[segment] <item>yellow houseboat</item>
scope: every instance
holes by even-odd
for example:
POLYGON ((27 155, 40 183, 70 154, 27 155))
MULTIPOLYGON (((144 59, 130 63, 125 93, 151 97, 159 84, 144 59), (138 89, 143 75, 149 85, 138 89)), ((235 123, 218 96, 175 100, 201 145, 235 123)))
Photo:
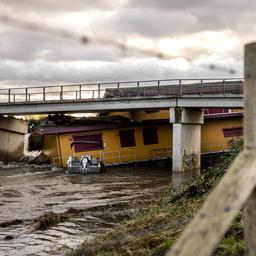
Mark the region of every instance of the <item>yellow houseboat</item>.
MULTIPOLYGON (((97 124, 73 125, 46 127, 39 132, 44 137, 42 150, 44 154, 50 158, 50 162, 57 166, 67 167, 67 161, 70 154, 70 144, 75 141, 95 141, 101 144, 100 149, 91 146, 82 145, 74 147, 74 154, 78 157, 89 152, 94 158, 101 157, 106 165, 116 165, 126 163, 162 159, 172 156, 172 124, 169 123, 169 111, 166 110, 128 113, 117 113, 126 117, 119 120, 113 113, 108 113, 109 122, 101 122, 100 116, 97 124)), ((201 138, 202 144, 201 148, 202 154, 225 151, 228 147, 228 143, 232 138, 242 136, 242 112, 232 112, 230 113, 212 113, 205 114, 204 121, 201 132, 201 138)))

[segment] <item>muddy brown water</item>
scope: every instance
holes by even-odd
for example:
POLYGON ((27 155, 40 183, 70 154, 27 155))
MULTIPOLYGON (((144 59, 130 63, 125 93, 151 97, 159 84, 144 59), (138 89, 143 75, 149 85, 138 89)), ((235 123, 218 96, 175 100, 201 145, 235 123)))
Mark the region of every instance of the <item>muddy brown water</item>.
POLYGON ((38 230, 32 233, 19 235, 31 224, 32 220, 43 214, 45 211, 63 212, 71 207, 77 209, 84 209, 96 206, 103 206, 111 204, 130 202, 139 198, 142 200, 152 197, 159 189, 171 184, 172 186, 180 184, 182 180, 188 177, 180 174, 173 174, 169 171, 161 168, 137 167, 129 167, 109 168, 105 174, 97 174, 84 176, 80 175, 68 175, 60 171, 51 171, 47 168, 24 167, 16 169, 0 170, 0 223, 7 223, 7 225, 0 227, 0 256, 25 255, 64 255, 70 248, 75 248, 83 241, 104 233, 114 227, 120 220, 117 213, 113 218, 114 212, 99 211, 95 212, 87 212, 82 216, 75 217, 45 230, 38 230), (7 235, 15 237, 11 240, 5 239, 7 235))

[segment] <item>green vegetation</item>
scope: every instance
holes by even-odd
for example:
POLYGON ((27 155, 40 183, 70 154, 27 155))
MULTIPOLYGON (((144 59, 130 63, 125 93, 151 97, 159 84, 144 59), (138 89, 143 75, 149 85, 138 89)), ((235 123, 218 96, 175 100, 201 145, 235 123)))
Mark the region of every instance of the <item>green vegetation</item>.
MULTIPOLYGON (((131 218, 122 222, 118 225, 112 231, 93 240, 84 242, 79 249, 73 251, 70 255, 80 256, 85 255, 109 256, 122 255, 148 255, 164 255, 178 237, 182 231, 201 206, 207 196, 212 189, 218 182, 225 173, 227 168, 242 148, 242 142, 239 140, 234 140, 231 144, 231 151, 221 158, 219 162, 214 166, 203 172, 201 176, 192 179, 176 189, 165 189, 157 196, 156 200, 145 208, 143 208, 131 218)), ((214 254, 223 256, 228 255, 244 255, 243 236, 243 216, 241 211, 234 221, 231 227, 216 250, 214 254)))

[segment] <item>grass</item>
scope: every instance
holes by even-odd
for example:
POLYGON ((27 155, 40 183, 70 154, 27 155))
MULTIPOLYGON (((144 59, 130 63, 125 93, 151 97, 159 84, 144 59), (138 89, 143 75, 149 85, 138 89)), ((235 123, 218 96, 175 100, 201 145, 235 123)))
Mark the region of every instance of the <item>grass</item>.
MULTIPOLYGON (((236 140, 231 143, 231 152, 222 157, 219 162, 215 166, 210 168, 200 176, 192 179, 176 189, 171 190, 168 188, 161 191, 154 202, 153 202, 144 209, 135 214, 132 218, 126 220, 117 225, 113 230, 90 241, 86 241, 77 249, 69 254, 73 256, 85 256, 89 255, 106 256, 125 255, 143 256, 164 255, 178 237, 185 227, 201 206, 207 196, 225 173, 227 168, 240 151, 242 146, 242 142, 236 140)), ((238 256, 244 254, 243 233, 243 217, 242 212, 240 212, 218 247, 215 251, 213 255, 224 256, 229 255, 238 256)))
POLYGON ((163 195, 165 196, 159 198, 159 202, 155 202, 147 207, 149 208, 141 212, 129 220, 124 221, 113 230, 105 235, 99 237, 92 241, 86 242, 77 250, 70 255, 163 255, 167 248, 169 248, 179 234, 195 213, 202 203, 202 199, 186 200, 180 202, 176 205, 169 202, 169 196, 163 195))

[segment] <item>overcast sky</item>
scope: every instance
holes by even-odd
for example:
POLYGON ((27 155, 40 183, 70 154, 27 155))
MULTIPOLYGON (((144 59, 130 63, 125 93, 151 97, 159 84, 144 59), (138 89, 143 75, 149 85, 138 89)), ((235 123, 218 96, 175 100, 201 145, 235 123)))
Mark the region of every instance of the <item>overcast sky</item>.
POLYGON ((252 0, 193 0, 187 1, 181 0, 67 0, 0 0, 0 86, 47 85, 63 83, 71 83, 146 79, 220 77, 241 77, 243 72, 243 46, 245 42, 253 41, 256 30, 256 3, 252 0), (4 19, 4 15, 16 19, 36 23, 44 30, 45 26, 55 27, 94 38, 99 37, 125 43, 129 46, 135 46, 143 50, 159 52, 172 57, 168 59, 160 59, 130 50, 124 51, 111 45, 95 44, 81 44, 77 41, 41 33, 39 28, 32 30, 26 30, 19 28, 14 23, 4 19), (213 63, 219 68, 212 70, 207 67, 213 63), (230 69, 236 70, 236 74, 229 74, 230 69))

